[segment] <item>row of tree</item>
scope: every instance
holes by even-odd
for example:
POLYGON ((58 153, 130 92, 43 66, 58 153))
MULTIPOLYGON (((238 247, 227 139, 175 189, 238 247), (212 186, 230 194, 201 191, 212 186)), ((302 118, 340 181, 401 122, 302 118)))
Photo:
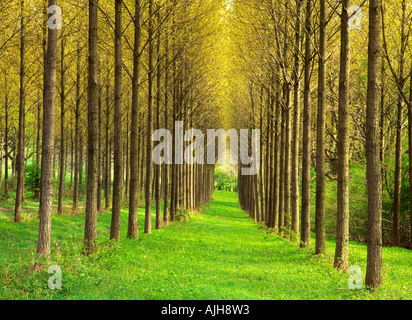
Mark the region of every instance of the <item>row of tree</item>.
MULTIPOLYGON (((394 55, 382 40, 384 31, 382 17, 388 16, 400 6, 396 3, 388 4, 389 10, 383 12, 381 0, 369 0, 369 10, 364 3, 360 8, 349 0, 336 1, 314 0, 279 1, 235 1, 231 7, 233 29, 232 34, 237 52, 233 62, 242 66, 243 89, 237 95, 237 101, 242 101, 244 105, 242 117, 237 123, 238 127, 260 128, 262 133, 261 148, 261 170, 257 176, 242 176, 239 169, 239 199, 241 206, 255 221, 263 223, 277 233, 294 241, 298 241, 303 249, 311 244, 311 231, 315 232, 315 254, 324 254, 326 250, 326 223, 325 210, 326 178, 337 182, 335 198, 336 210, 334 215, 336 244, 334 266, 342 270, 348 270, 350 229, 350 161, 362 161, 366 166, 368 215, 366 219, 368 251, 366 284, 373 289, 382 283, 382 197, 385 191, 382 186, 384 130, 388 119, 383 116, 382 104, 388 97, 382 97, 382 88, 388 81, 385 77, 385 71, 394 55), (367 20, 360 12, 369 11, 369 31, 365 31, 359 26, 367 20), (311 227, 311 201, 314 197, 315 202, 314 213, 315 226, 311 227), (366 37, 370 38, 367 52, 362 51, 366 37), (355 48, 362 52, 355 55, 355 60, 351 55, 355 48), (352 34, 358 42, 351 42, 352 34)), ((397 159, 394 197, 393 228, 394 244, 399 245, 399 212, 400 182, 396 183, 399 177, 400 163, 397 159)), ((401 157, 401 136, 403 104, 412 105, 406 98, 403 85, 397 85, 399 101, 396 156, 401 157)), ((406 37, 408 28, 406 2, 402 1, 403 16, 400 21, 402 40, 401 60, 395 59, 401 71, 405 67, 406 37)), ((392 81, 405 83, 406 77, 404 71, 400 77, 394 71, 392 81)), ((390 25, 393 30, 398 26, 390 25)))
MULTIPOLYGON (((4 26, 0 36, 4 79, 4 107, 3 153, 5 173, 4 190, 7 195, 9 191, 9 159, 13 161, 12 180, 16 191, 14 221, 20 222, 25 192, 25 165, 29 162, 39 167, 39 190, 33 196, 40 199, 39 217, 40 221, 37 254, 50 255, 50 247, 53 201, 57 196, 57 212, 62 213, 65 207, 64 199, 72 198, 72 211, 77 212, 85 195, 85 217, 84 254, 90 254, 97 250, 97 213, 111 209, 112 216, 110 239, 120 241, 120 220, 122 207, 127 206, 129 213, 127 237, 138 238, 138 209, 142 204, 142 193, 144 197, 145 216, 144 233, 150 233, 152 229, 152 202, 155 202, 155 226, 157 230, 175 220, 183 212, 196 209, 208 202, 212 196, 214 166, 206 164, 172 164, 154 165, 152 157, 153 143, 152 134, 156 128, 166 128, 174 133, 176 121, 182 121, 185 129, 195 127, 202 129, 219 127, 219 115, 212 74, 217 73, 212 64, 205 63, 215 49, 208 39, 217 31, 219 13, 211 1, 116 0, 114 4, 96 0, 89 3, 53 0, 36 3, 20 0, 0 4, 4 26), (8 70, 16 61, 20 68, 14 73, 8 70), (15 58, 17 52, 21 53, 19 59, 15 58), (10 125, 17 120, 18 126, 10 125)), ((190 141, 174 140, 171 152, 175 159, 175 142, 188 146, 190 141)))

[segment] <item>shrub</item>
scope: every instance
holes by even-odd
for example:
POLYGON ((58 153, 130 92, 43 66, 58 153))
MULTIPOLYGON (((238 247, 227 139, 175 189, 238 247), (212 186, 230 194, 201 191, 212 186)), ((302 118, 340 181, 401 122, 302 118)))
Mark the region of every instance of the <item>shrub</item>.
POLYGON ((215 172, 215 176, 214 177, 215 181, 214 183, 215 189, 229 191, 237 191, 237 178, 230 174, 225 172, 219 168, 217 168, 215 172))
POLYGON ((27 165, 25 168, 25 174, 26 172, 25 179, 25 184, 27 188, 27 190, 36 193, 36 192, 40 192, 41 178, 41 168, 35 163, 34 163, 27 165))

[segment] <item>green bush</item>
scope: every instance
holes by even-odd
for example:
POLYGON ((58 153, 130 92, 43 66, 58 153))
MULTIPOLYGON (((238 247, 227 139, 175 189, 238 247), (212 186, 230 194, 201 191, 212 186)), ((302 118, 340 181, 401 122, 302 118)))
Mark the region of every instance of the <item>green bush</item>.
POLYGON ((28 191, 35 192, 40 192, 41 178, 41 168, 35 163, 33 163, 26 166, 25 167, 25 184, 28 191))
POLYGON ((237 190, 237 178, 230 174, 224 171, 219 168, 218 167, 215 171, 214 182, 215 189, 236 192, 237 190))

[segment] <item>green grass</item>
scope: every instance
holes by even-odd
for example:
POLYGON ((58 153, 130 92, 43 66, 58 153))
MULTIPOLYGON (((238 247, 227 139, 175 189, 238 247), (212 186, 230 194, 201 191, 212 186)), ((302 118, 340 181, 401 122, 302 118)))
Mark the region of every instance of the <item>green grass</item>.
MULTIPOLYGON (((88 258, 80 254, 84 229, 84 215, 54 215, 52 231, 52 254, 48 261, 38 261, 34 252, 37 244, 38 222, 36 218, 26 219, 20 224, 12 224, 12 212, 0 215, 0 299, 187 299, 233 299, 237 300, 262 299, 412 299, 412 251, 398 248, 384 248, 384 285, 373 294, 366 290, 349 290, 347 284, 349 275, 335 270, 331 265, 334 249, 334 239, 329 239, 327 243, 327 255, 322 258, 313 256, 312 250, 300 250, 296 244, 273 235, 250 219, 248 215, 239 209, 236 193, 215 191, 215 200, 205 207, 203 213, 194 213, 184 222, 176 222, 160 231, 154 231, 149 235, 143 234, 144 220, 143 209, 139 209, 139 240, 130 240, 125 238, 127 230, 127 210, 122 213, 121 242, 117 247, 108 242, 111 213, 98 215, 99 251, 88 258), (63 290, 48 290, 47 285, 47 266, 58 264, 62 268, 63 290)), ((366 245, 350 241, 350 264, 361 266, 363 278, 366 270, 366 245)))

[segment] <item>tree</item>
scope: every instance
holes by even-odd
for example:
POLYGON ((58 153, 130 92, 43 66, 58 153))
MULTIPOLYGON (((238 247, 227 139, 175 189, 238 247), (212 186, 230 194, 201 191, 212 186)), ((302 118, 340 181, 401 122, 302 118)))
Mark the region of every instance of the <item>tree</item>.
POLYGON ((316 218, 315 222, 316 236, 316 243, 315 254, 323 254, 326 249, 325 222, 325 141, 325 118, 326 96, 326 66, 327 26, 327 14, 326 1, 322 0, 320 2, 320 20, 319 57, 318 86, 318 104, 317 127, 317 141, 316 164, 316 218))
POLYGON ((300 112, 300 70, 301 60, 300 56, 301 46, 301 16, 302 0, 296 0, 296 9, 295 32, 295 42, 293 79, 294 85, 294 102, 292 142, 291 161, 291 210, 292 222, 291 231, 292 229, 291 237, 296 240, 298 239, 299 231, 299 146, 300 112))
POLYGON ((9 129, 8 118, 8 111, 9 107, 8 98, 9 94, 8 93, 7 81, 5 78, 5 91, 4 89, 5 95, 5 121, 4 128, 5 126, 4 134, 4 138, 5 142, 4 146, 5 152, 5 175, 4 190, 4 194, 7 195, 8 193, 8 179, 9 181, 8 170, 9 151, 8 142, 8 133, 9 129))
POLYGON ((98 58, 97 54, 98 46, 97 42, 98 22, 98 0, 89 0, 89 41, 88 76, 88 139, 87 162, 87 188, 86 211, 85 224, 84 247, 84 252, 86 255, 96 252, 97 222, 97 203, 96 199, 97 191, 97 176, 98 154, 98 77, 97 73, 98 65, 98 58))
POLYGON ((349 12, 350 0, 342 0, 341 27, 341 42, 340 65, 339 90, 339 105, 338 134, 338 164, 337 211, 336 242, 334 265, 336 268, 346 270, 348 266, 349 222, 349 96, 350 64, 350 45, 349 12))
MULTIPOLYGON (((44 78, 44 91, 43 114, 42 148, 41 171, 41 188, 39 216, 40 220, 39 227, 39 234, 37 248, 37 253, 43 255, 50 255, 50 250, 53 195, 53 163, 54 145, 55 123, 55 97, 56 75, 57 45, 57 28, 49 28, 48 32, 47 55, 44 78)), ((49 0, 49 7, 57 5, 57 0, 49 0)))
POLYGON ((133 64, 132 95, 131 127, 130 146, 130 179, 129 210, 128 237, 131 238, 138 238, 138 220, 137 213, 138 209, 139 177, 139 113, 140 65, 141 27, 141 0, 135 0, 135 6, 134 24, 135 30, 134 41, 133 64))
MULTIPOLYGON (((157 59, 156 63, 157 67, 156 76, 157 89, 156 98, 156 129, 160 129, 160 115, 161 93, 161 67, 162 69, 160 52, 161 46, 161 22, 160 7, 158 4, 157 9, 157 18, 158 24, 157 28, 156 45, 156 51, 157 59)), ((161 215, 161 194, 160 183, 161 165, 155 165, 155 192, 156 214, 156 221, 155 226, 156 230, 160 230, 162 222, 161 215)))
POLYGON ((58 206, 58 213, 61 214, 63 210, 63 189, 65 178, 65 165, 64 167, 65 159, 65 98, 66 100, 65 91, 65 74, 66 70, 65 61, 65 37, 63 32, 61 39, 61 66, 60 70, 61 76, 60 101, 61 106, 60 129, 61 140, 60 141, 60 146, 59 169, 59 183, 58 206))
POLYGON ((122 204, 123 186, 123 154, 122 131, 122 12, 123 0, 116 0, 115 3, 115 75, 114 98, 114 135, 113 139, 114 143, 114 174, 113 187, 112 214, 110 238, 115 240, 118 242, 120 239, 120 217, 122 204))
POLYGON ((81 153, 80 146, 80 94, 81 72, 81 51, 79 43, 77 45, 77 62, 76 67, 77 65, 76 76, 76 91, 75 114, 75 149, 74 174, 73 197, 73 212, 77 212, 79 193, 80 158, 80 151, 81 153))
POLYGON ((366 125, 366 132, 367 136, 366 143, 367 174, 368 192, 368 241, 367 258, 366 285, 372 288, 378 287, 382 282, 382 209, 381 187, 382 183, 380 157, 379 128, 379 72, 380 54, 381 46, 382 4, 381 0, 370 0, 369 7, 369 34, 368 57, 368 83, 367 102, 366 125))
MULTIPOLYGON (((169 114, 169 107, 168 103, 169 99, 169 52, 169 39, 166 31, 165 38, 165 68, 164 88, 165 86, 164 101, 164 124, 165 128, 168 128, 169 114)), ((164 163, 164 192, 163 225, 167 226, 169 222, 169 165, 164 163)), ((169 154, 170 150, 168 148, 165 150, 166 154, 169 154)))
POLYGON ((17 184, 15 206, 14 221, 18 223, 20 222, 21 206, 24 196, 24 170, 25 148, 25 102, 26 98, 25 69, 25 33, 24 4, 24 0, 21 0, 20 35, 20 95, 19 118, 18 141, 18 149, 16 162, 17 172, 17 184))
POLYGON ((152 141, 153 121, 152 117, 153 99, 153 76, 154 72, 153 63, 153 54, 154 50, 153 35, 153 0, 149 0, 149 28, 148 32, 149 57, 148 69, 149 67, 148 76, 148 96, 147 119, 147 129, 146 136, 147 134, 146 153, 146 173, 145 196, 145 224, 144 233, 148 234, 151 233, 151 194, 152 160, 152 147, 153 143, 152 141))
POLYGON ((303 153, 302 176, 302 211, 301 234, 301 247, 307 247, 310 243, 310 184, 311 150, 311 96, 310 79, 311 71, 312 47, 312 42, 311 38, 312 30, 312 0, 306 0, 306 16, 305 20, 306 38, 305 45, 304 84, 304 99, 303 122, 303 153))
MULTIPOLYGON (((400 246, 400 231, 401 197, 402 169, 401 159, 402 153, 402 132, 403 120, 404 98, 404 88, 406 83, 405 70, 405 56, 408 39, 408 35, 406 33, 406 27, 407 23, 406 13, 407 5, 405 0, 402 0, 401 5, 401 22, 400 47, 398 59, 399 69, 398 74, 392 69, 398 91, 397 102, 396 132, 395 168, 393 202, 393 241, 396 246, 400 246)), ((385 41, 385 51, 388 52, 388 51, 385 41)), ((389 62, 389 56, 387 53, 386 57, 389 62)))

